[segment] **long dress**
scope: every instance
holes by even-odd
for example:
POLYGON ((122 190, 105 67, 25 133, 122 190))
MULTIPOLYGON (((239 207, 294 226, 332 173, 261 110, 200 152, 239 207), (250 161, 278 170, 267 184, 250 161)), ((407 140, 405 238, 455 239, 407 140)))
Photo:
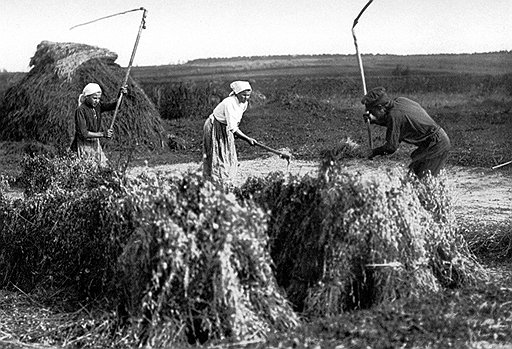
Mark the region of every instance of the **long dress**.
POLYGON ((116 102, 112 102, 110 103, 100 103, 94 108, 84 103, 75 110, 75 135, 71 146, 71 150, 75 151, 80 159, 88 160, 92 160, 100 166, 105 167, 107 164, 107 158, 102 148, 99 138, 87 138, 87 132, 102 132, 102 112, 114 110, 116 106, 116 102))
POLYGON ((243 113, 247 108, 247 102, 243 103, 239 102, 236 96, 232 95, 223 100, 214 110, 212 114, 206 119, 203 129, 203 176, 215 183, 228 186, 232 185, 237 175, 239 165, 236 150, 234 134, 238 129, 243 113))

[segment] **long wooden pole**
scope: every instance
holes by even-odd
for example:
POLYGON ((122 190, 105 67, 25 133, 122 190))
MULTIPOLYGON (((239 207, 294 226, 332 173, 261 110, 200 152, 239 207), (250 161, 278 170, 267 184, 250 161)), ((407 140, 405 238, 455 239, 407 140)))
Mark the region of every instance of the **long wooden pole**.
POLYGON ((507 162, 506 162, 495 166, 491 168, 494 169, 500 168, 506 166, 510 164, 512 164, 512 160, 507 162))
MULTIPOLYGON (((355 33, 355 26, 357 25, 360 18, 364 12, 373 1, 374 0, 369 0, 363 8, 355 19, 353 23, 352 30, 352 34, 356 51, 356 54, 362 81, 364 95, 366 95, 367 91, 364 73, 364 67, 363 69, 362 59, 358 49, 357 39, 355 33)), ((370 149, 373 149, 373 143, 370 122, 369 118, 365 118, 366 120, 369 143, 370 149)))
MULTIPOLYGON (((141 21, 136 39, 134 46, 125 76, 122 86, 122 88, 127 85, 129 76, 135 55, 137 49, 141 34, 142 30, 146 28, 146 21, 145 23, 147 11, 145 8, 141 7, 140 10, 143 10, 142 20, 141 21)), ((111 131, 112 129, 118 113, 121 102, 123 97, 123 93, 120 93, 117 102, 113 117, 109 128, 111 131)))
POLYGON ((143 10, 145 9, 141 7, 142 8, 138 8, 130 10, 117 13, 99 18, 83 23, 70 27, 70 31, 71 30, 75 28, 93 23, 98 21, 116 16, 125 14, 131 12, 143 10))

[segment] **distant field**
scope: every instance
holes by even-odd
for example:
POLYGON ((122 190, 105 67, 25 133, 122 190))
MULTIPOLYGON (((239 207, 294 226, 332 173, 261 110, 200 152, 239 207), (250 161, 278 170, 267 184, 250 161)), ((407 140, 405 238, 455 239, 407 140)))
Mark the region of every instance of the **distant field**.
MULTIPOLYGON (((158 83, 173 81, 181 81, 225 79, 291 76, 332 77, 336 76, 359 77, 360 72, 355 54, 351 55, 331 55, 269 56, 222 58, 212 58, 192 60, 184 64, 174 65, 145 66, 133 67, 130 75, 140 82, 147 83, 153 82, 158 83)), ((512 73, 512 51, 467 54, 413 55, 404 56, 400 55, 362 55, 363 65, 367 77, 403 74, 413 75, 438 74, 498 75, 512 73)), ((4 90, 6 85, 14 79, 19 79, 24 73, 2 72, 0 76, 0 95, 4 90)))
MULTIPOLYGON (((132 76, 141 82, 158 82, 169 81, 215 79, 268 77, 291 76, 359 76, 359 70, 358 63, 355 55, 319 55, 317 56, 290 56, 246 57, 218 59, 204 59, 191 61, 185 64, 156 66, 134 67, 132 71, 132 76)), ((461 74, 496 75, 512 73, 512 52, 496 52, 492 53, 448 55, 413 55, 409 56, 387 55, 362 55, 365 72, 368 76, 400 74, 406 72, 410 75, 419 74, 461 74)))

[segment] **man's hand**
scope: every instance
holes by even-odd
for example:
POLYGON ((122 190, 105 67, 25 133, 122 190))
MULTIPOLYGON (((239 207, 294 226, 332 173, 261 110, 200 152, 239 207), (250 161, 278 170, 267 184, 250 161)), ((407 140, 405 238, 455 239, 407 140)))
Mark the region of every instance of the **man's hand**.
POLYGON ((257 142, 254 138, 248 137, 247 142, 252 146, 254 146, 257 142))
POLYGON ((120 92, 121 93, 124 95, 126 95, 128 92, 128 85, 125 85, 121 87, 120 92))
POLYGON ((105 138, 109 138, 108 139, 112 138, 113 134, 113 130, 112 129, 108 129, 105 135, 105 138))

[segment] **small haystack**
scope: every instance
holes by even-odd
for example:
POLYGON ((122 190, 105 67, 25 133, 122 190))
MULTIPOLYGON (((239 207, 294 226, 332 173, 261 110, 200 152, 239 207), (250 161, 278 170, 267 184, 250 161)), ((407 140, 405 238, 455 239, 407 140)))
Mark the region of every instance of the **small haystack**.
MULTIPOLYGON (((79 95, 86 84, 90 82, 97 82, 102 88, 104 101, 115 100, 127 71, 115 63, 118 55, 106 49, 76 43, 60 43, 44 41, 38 45, 36 53, 30 62, 31 69, 27 75, 14 85, 8 88, 0 105, 0 140, 21 141, 35 141, 54 146, 59 149, 65 149, 70 145, 74 134, 74 113, 79 95)), ((158 111, 144 92, 133 79, 128 80, 128 93, 123 99, 114 127, 115 136, 112 140, 104 142, 105 147, 127 146, 137 144, 151 149, 162 146, 164 131, 158 111)), ((107 128, 114 112, 104 114, 107 128)))

